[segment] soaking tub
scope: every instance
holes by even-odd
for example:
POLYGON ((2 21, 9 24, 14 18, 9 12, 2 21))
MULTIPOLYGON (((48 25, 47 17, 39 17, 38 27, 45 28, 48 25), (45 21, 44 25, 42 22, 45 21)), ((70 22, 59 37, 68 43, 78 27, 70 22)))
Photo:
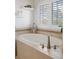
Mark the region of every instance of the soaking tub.
POLYGON ((51 44, 51 49, 47 49, 48 37, 48 35, 40 34, 35 34, 29 33, 31 34, 24 34, 20 35, 16 38, 17 40, 17 55, 19 59, 63 59, 62 56, 62 40, 58 38, 51 36, 50 37, 50 42, 51 40, 50 44, 51 42, 50 46, 51 44), (56 45, 57 46, 55 50, 53 46, 56 45), (42 46, 40 45, 44 44, 44 48, 42 48, 42 46))

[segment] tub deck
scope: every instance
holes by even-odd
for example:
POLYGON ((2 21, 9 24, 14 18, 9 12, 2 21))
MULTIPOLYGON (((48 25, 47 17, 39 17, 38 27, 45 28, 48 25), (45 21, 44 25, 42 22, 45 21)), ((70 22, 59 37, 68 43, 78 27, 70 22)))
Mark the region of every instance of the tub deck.
POLYGON ((40 59, 63 59, 62 55, 63 56, 63 53, 62 53, 62 46, 58 46, 56 50, 55 49, 53 49, 53 47, 51 49, 47 49, 47 47, 44 47, 44 49, 42 49, 40 45, 37 45, 29 41, 27 41, 28 39, 27 40, 22 38, 22 37, 19 37, 17 38, 17 50, 18 52, 17 52, 20 58, 24 58, 24 59, 31 59, 31 58, 29 58, 32 55, 36 57, 32 57, 32 59, 38 59, 39 57, 40 59), (26 57, 21 55, 29 55, 26 57), (31 53, 34 53, 34 54, 31 53), (27 47, 25 48, 25 47, 27 47), (26 53, 25 52, 26 51, 26 53), (28 56, 30 56, 28 57, 28 56), (35 55, 34 54, 35 54, 35 55))

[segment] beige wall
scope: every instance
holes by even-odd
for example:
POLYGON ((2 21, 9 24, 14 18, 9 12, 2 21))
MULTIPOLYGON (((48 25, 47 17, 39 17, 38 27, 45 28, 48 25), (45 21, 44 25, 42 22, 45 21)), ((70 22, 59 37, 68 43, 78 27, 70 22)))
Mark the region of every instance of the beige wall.
POLYGON ((23 29, 29 29, 27 28, 31 27, 31 25, 33 18, 33 8, 29 8, 28 10, 28 8, 24 8, 25 5, 32 5, 32 7, 34 7, 33 3, 34 5, 34 0, 15 0, 15 24, 16 30, 23 29))
POLYGON ((29 4, 33 6, 34 0, 15 0, 15 9, 19 8, 23 8, 22 7, 29 4))

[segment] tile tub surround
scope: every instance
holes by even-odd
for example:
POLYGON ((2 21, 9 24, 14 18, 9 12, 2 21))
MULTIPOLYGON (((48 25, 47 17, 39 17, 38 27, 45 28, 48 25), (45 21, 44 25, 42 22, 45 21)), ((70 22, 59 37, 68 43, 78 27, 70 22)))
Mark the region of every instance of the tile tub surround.
MULTIPOLYGON (((63 39, 63 33, 59 32, 51 31, 49 30, 37 29, 37 33, 48 35, 50 35, 63 39)), ((23 30, 16 30, 16 35, 27 34, 28 33, 32 33, 32 30, 31 32, 32 29, 25 29, 23 30)))
POLYGON ((62 50, 61 52, 62 48, 61 46, 59 47, 55 50, 53 48, 49 49, 46 48, 46 46, 43 50, 40 45, 37 44, 37 45, 33 43, 32 44, 29 40, 28 42, 27 39, 24 39, 20 37, 18 37, 17 40, 17 51, 19 52, 17 52, 19 59, 21 58, 24 59, 34 59, 32 58, 36 59, 34 58, 38 59, 63 59, 62 54, 62 50), (30 58, 28 57, 32 55, 33 56, 34 54, 34 57, 30 57, 30 58), (24 56, 26 56, 27 54, 28 58, 24 56), (32 53, 33 51, 33 55, 32 53), (25 52, 26 52, 26 53, 25 54, 25 52), (36 55, 36 56, 35 57, 35 55, 36 55), (41 58, 38 58, 39 57, 41 58), (47 58, 45 58, 45 57, 46 57, 47 58))

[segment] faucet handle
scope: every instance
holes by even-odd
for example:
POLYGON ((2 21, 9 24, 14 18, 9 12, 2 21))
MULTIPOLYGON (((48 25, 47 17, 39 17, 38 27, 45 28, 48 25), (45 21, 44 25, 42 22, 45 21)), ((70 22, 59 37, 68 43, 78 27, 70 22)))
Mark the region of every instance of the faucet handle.
POLYGON ((44 44, 40 44, 41 48, 44 48, 44 44))
POLYGON ((42 44, 42 48, 44 48, 44 44, 42 44))
POLYGON ((54 49, 56 49, 56 45, 54 45, 54 49))

